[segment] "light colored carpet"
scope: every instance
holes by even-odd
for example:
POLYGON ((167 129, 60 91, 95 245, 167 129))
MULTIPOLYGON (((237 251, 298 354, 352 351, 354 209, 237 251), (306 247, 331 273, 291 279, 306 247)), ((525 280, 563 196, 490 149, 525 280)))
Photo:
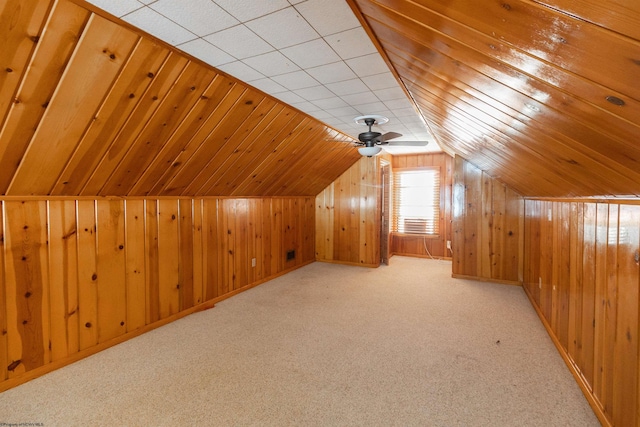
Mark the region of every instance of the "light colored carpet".
POLYGON ((489 426, 599 426, 598 422, 520 287, 451 279, 451 262, 393 256, 391 265, 373 269, 321 263, 314 263, 217 304, 215 308, 185 318, 8 391, 0 394, 0 423, 42 423, 46 426, 489 426))

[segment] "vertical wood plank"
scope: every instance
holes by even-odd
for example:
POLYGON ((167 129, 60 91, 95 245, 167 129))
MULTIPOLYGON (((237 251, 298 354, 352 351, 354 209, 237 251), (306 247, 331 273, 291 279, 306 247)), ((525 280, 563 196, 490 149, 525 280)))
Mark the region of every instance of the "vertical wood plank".
POLYGON ((179 273, 179 220, 178 204, 177 200, 165 199, 158 200, 158 247, 159 275, 158 287, 159 309, 160 319, 164 319, 178 312, 180 304, 179 273))
POLYGON ((607 252, 609 221, 609 214, 608 205, 600 203, 596 204, 596 227, 595 260, 595 298, 596 302, 595 309, 595 320, 596 324, 594 340, 594 395, 598 400, 604 409, 606 404, 606 377, 605 373, 606 363, 606 354, 605 350, 606 346, 607 288, 607 252))
POLYGON ((126 326, 128 333, 144 326, 146 321, 146 274, 145 257, 146 249, 145 245, 146 241, 145 236, 145 205, 143 200, 127 200, 125 206, 125 243, 126 269, 125 267, 127 323, 126 326))
POLYGON ((59 360, 78 351, 78 317, 77 274, 76 209, 74 201, 69 200, 65 201, 48 201, 49 245, 50 307, 51 349, 52 361, 59 360))
POLYGON ((81 200, 77 202, 77 215, 78 237, 77 243, 78 271, 78 287, 79 333, 80 350, 86 349, 98 344, 97 325, 98 302, 96 254, 97 250, 96 235, 96 222, 95 201, 81 200))
POLYGON ((196 306, 204 301, 204 283, 205 279, 204 275, 203 260, 206 258, 204 254, 203 236, 205 233, 203 223, 203 199, 196 199, 193 204, 193 230, 194 235, 193 240, 193 301, 196 306))
POLYGON ((9 322, 7 333, 9 348, 8 358, 10 362, 9 377, 34 369, 50 362, 51 353, 49 349, 50 331, 49 291, 46 202, 36 201, 11 201, 6 203, 5 216, 8 245, 6 264, 7 281, 8 313, 9 322))
POLYGON ((570 276, 570 250, 572 246, 576 245, 576 242, 571 240, 570 227, 570 203, 557 203, 560 217, 558 222, 559 228, 559 250, 555 256, 560 258, 558 264, 557 275, 557 328, 558 339, 566 352, 569 344, 568 339, 569 317, 570 289, 569 290, 570 276))
POLYGON ((613 424, 617 426, 636 425, 640 420, 637 419, 638 391, 638 351, 639 313, 640 301, 639 297, 640 269, 639 264, 636 260, 640 244, 640 205, 620 205, 619 214, 617 268, 616 274, 617 282, 616 299, 614 304, 617 308, 616 317, 612 378, 613 392, 612 400, 613 424))
POLYGON ((284 270, 284 259, 285 255, 283 245, 283 217, 282 219, 283 211, 283 199, 271 199, 271 249, 270 247, 271 254, 271 271, 273 275, 284 270))
POLYGON ((272 270, 273 259, 275 255, 272 251, 272 225, 271 221, 272 199, 264 199, 262 205, 261 220, 263 233, 262 246, 262 251, 264 255, 263 260, 263 269, 265 277, 275 274, 276 272, 272 270))
POLYGON ((145 200, 145 268, 146 274, 145 278, 146 312, 146 325, 160 320, 159 274, 159 262, 158 233, 158 201, 153 199, 145 200))
POLYGON ((181 199, 178 201, 180 214, 179 233, 180 251, 179 266, 180 306, 179 310, 183 310, 194 306, 194 253, 193 255, 194 241, 193 208, 194 200, 181 199))
POLYGON ((597 236, 597 205, 594 203, 585 203, 583 210, 583 242, 582 247, 583 251, 581 260, 583 281, 582 316, 582 373, 587 383, 595 390, 595 338, 596 328, 600 322, 596 326, 596 313, 600 308, 600 302, 598 298, 596 282, 597 236))
POLYGON ((206 253, 203 259, 203 265, 205 269, 206 280, 205 287, 205 301, 215 298, 218 294, 218 288, 223 281, 222 271, 223 271, 221 260, 221 246, 226 238, 221 235, 219 220, 219 210, 220 200, 207 199, 205 202, 205 215, 203 218, 203 223, 206 228, 205 242, 202 243, 206 253))
POLYGON ((97 200, 97 271, 98 309, 98 342, 104 342, 126 333, 126 315, 127 309, 126 304, 125 241, 124 201, 120 200, 97 200))
POLYGON ((9 362, 7 360, 8 353, 7 328, 7 305, 8 301, 6 296, 8 284, 5 274, 5 249, 4 216, 4 202, 0 200, 0 381, 7 379, 9 362))
POLYGON ((262 280, 265 276, 264 268, 266 255, 264 249, 264 244, 263 237, 264 233, 263 212, 265 208, 265 199, 254 199, 254 214, 253 218, 255 225, 255 251, 256 263, 254 280, 262 280))
POLYGON ((236 225, 234 259, 234 280, 233 289, 239 289, 245 286, 249 283, 248 276, 248 270, 251 264, 251 260, 249 251, 249 247, 253 241, 249 239, 248 228, 249 230, 249 218, 248 203, 247 199, 235 199, 235 215, 236 225))
POLYGON ((570 271, 568 288, 569 296, 568 314, 569 320, 567 331, 567 339, 568 343, 567 352, 578 369, 582 371, 582 360, 581 353, 582 339, 581 335, 582 319, 582 308, 583 294, 581 269, 582 245, 583 241, 582 236, 579 232, 580 226, 580 217, 579 212, 582 213, 581 204, 575 202, 571 202, 569 207, 570 211, 569 223, 570 223, 569 235, 570 247, 569 251, 570 263, 570 271))
POLYGON ((232 199, 224 199, 220 201, 219 219, 220 229, 223 235, 219 235, 221 245, 220 251, 222 262, 221 268, 223 280, 218 282, 217 295, 224 295, 233 289, 233 285, 234 279, 233 274, 234 256, 233 252, 235 248, 234 246, 235 228, 235 207, 232 199))

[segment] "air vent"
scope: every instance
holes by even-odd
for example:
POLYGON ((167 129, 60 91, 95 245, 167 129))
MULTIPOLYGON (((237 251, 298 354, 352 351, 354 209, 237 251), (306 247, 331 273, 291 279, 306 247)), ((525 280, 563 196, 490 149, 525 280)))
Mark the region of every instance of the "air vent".
POLYGON ((296 259, 294 258, 296 257, 295 250, 289 250, 291 251, 287 251, 286 256, 286 261, 290 261, 296 259))

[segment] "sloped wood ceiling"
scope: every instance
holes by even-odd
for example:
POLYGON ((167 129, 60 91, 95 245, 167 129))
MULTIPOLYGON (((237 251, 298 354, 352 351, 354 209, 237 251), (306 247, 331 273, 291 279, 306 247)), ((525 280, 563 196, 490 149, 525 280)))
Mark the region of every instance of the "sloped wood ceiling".
POLYGON ((357 160, 359 155, 348 137, 250 87, 174 51, 165 45, 97 15, 70 1, 8 0, 0 3, 0 143, 0 195, 141 196, 283 196, 316 195, 357 160))
POLYGON ((493 0, 479 1, 457 0, 350 0, 380 43, 389 60, 416 101, 441 147, 448 152, 460 155, 526 196, 585 196, 640 195, 640 2, 636 0, 539 0, 493 0))

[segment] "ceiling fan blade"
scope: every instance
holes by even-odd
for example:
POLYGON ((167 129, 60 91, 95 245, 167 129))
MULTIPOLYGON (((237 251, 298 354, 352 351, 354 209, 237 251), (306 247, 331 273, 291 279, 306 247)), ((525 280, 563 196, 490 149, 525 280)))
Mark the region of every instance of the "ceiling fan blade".
POLYGON ((387 132, 379 137, 378 140, 378 141, 383 143, 386 141, 397 138, 402 136, 402 134, 394 132, 387 132))
POLYGON ((424 146, 428 145, 429 141, 389 141, 391 142, 386 142, 385 145, 394 146, 424 146))

